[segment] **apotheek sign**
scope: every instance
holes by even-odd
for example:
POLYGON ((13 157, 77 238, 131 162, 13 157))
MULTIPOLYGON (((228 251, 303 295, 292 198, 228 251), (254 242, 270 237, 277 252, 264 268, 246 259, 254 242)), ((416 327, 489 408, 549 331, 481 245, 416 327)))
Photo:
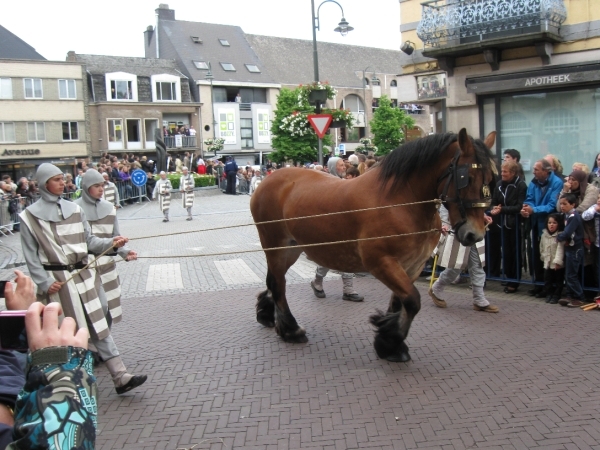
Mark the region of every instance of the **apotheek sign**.
POLYGON ((466 81, 467 92, 476 94, 495 93, 511 91, 524 91, 543 88, 558 88, 564 86, 578 85, 592 83, 600 83, 600 63, 592 63, 592 64, 573 66, 564 66, 547 69, 507 74, 468 78, 466 81))
POLYGON ((9 149, 4 149, 3 153, 0 154, 0 156, 21 156, 40 155, 41 152, 40 149, 17 149, 13 150, 9 149))

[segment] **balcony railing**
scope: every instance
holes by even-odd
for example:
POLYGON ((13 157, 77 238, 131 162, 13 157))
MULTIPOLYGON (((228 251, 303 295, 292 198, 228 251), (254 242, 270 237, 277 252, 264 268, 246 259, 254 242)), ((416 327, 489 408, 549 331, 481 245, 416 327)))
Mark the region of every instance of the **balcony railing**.
POLYGON ((426 48, 436 49, 493 39, 525 34, 545 32, 559 35, 558 30, 567 17, 567 13, 563 0, 432 0, 422 3, 422 17, 417 29, 417 34, 424 43, 426 48))
POLYGON ((181 135, 181 145, 179 145, 178 140, 175 136, 168 136, 164 137, 164 141, 167 148, 171 149, 172 148, 182 148, 197 147, 196 142, 196 136, 189 136, 181 135))

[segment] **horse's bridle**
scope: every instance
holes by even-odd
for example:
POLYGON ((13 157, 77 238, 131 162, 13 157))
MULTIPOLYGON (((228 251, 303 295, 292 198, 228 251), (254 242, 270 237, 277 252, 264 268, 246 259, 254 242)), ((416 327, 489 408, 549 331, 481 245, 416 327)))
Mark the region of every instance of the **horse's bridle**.
POLYGON ((457 165, 462 151, 458 149, 447 170, 438 178, 437 185, 446 179, 442 192, 439 198, 445 204, 449 202, 457 203, 462 220, 453 227, 455 234, 466 222, 466 209, 477 208, 488 208, 491 204, 491 192, 489 186, 484 182, 481 191, 481 197, 478 199, 464 199, 460 197, 460 191, 469 185, 469 166, 474 169, 483 169, 482 164, 467 164, 457 165), (448 199, 448 190, 452 181, 454 183, 455 193, 455 197, 448 199))

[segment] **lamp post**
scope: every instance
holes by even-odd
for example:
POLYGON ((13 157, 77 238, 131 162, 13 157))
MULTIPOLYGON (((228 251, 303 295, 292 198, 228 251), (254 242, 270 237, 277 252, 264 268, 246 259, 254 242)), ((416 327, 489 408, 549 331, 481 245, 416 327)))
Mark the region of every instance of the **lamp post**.
MULTIPOLYGON (((366 68, 362 70, 363 78, 363 97, 364 105, 365 111, 364 109, 365 125, 365 138, 368 138, 368 120, 367 111, 366 86, 367 85, 366 78, 366 73, 370 68, 370 66, 367 66, 366 68)), ((375 72, 373 72, 372 71, 373 75, 371 82, 371 86, 373 86, 375 82, 379 82, 379 81, 375 75, 375 72)))
MULTIPOLYGON (((214 113, 214 109, 213 98, 214 100, 213 91, 213 81, 214 77, 211 70, 211 64, 212 63, 208 62, 208 70, 204 78, 210 81, 210 85, 211 101, 210 100, 211 111, 213 130, 213 143, 216 136, 216 122, 214 113)), ((215 149, 215 157, 217 153, 215 149)))
MULTIPOLYGON (((314 75, 314 81, 319 83, 318 53, 316 35, 316 31, 320 29, 320 22, 319 15, 320 7, 326 3, 334 3, 341 9, 342 17, 338 25, 333 31, 338 32, 343 36, 346 36, 348 32, 353 30, 354 28, 349 25, 344 16, 344 12, 342 7, 336 0, 326 0, 319 4, 315 15, 315 1, 311 0, 312 23, 313 43, 313 53, 314 75)), ((322 139, 319 137, 318 157, 320 165, 323 165, 322 139)), ((321 104, 317 101, 315 105, 317 114, 321 113, 321 104)))

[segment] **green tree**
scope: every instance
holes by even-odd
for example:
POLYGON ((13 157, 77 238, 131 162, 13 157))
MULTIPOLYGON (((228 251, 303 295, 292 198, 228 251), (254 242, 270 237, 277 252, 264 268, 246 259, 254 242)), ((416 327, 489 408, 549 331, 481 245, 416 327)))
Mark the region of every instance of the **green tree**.
MULTIPOLYGON (((306 116, 314 113, 314 108, 302 97, 300 88, 292 89, 282 88, 279 93, 271 129, 273 137, 272 144, 275 151, 269 155, 269 159, 278 163, 290 161, 303 163, 316 160, 318 155, 318 138, 310 125, 306 116)), ((327 134, 323 140, 323 146, 331 146, 331 139, 327 134)))
POLYGON ((379 105, 374 114, 370 124, 370 129, 374 136, 373 143, 378 149, 376 153, 379 156, 386 155, 399 146, 404 141, 404 127, 410 130, 414 125, 414 119, 407 115, 404 110, 398 108, 392 107, 391 101, 386 96, 382 96, 379 100, 379 105))

